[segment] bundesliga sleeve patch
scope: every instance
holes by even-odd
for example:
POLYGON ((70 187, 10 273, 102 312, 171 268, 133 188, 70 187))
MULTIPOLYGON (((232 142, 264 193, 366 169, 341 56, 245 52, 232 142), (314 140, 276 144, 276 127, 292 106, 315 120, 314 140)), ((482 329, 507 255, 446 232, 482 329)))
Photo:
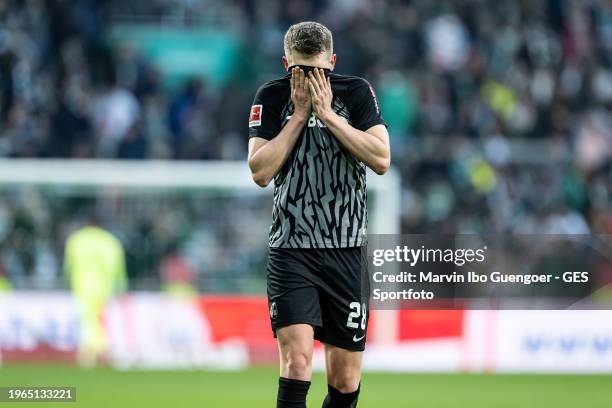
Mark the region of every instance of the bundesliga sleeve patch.
POLYGON ((251 108, 249 119, 249 127, 261 126, 262 110, 262 105, 260 104, 258 105, 253 105, 251 108))

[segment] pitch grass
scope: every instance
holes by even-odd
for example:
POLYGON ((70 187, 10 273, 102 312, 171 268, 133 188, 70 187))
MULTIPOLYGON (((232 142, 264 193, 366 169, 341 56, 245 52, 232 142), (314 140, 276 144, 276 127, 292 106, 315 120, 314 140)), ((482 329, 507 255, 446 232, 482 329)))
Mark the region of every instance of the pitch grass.
MULTIPOLYGON (((81 370, 75 367, 27 365, 0 367, 0 386, 75 386, 77 390, 77 403, 36 403, 0 403, 0 408, 12 406, 24 408, 29 407, 144 408, 222 407, 227 408, 274 408, 277 374, 275 368, 256 368, 239 372, 195 371, 117 371, 109 369, 81 370)), ((427 408, 548 408, 612 408, 612 376, 552 375, 393 374, 366 373, 363 379, 359 408, 406 408, 410 407, 427 408)), ((319 408, 326 389, 322 374, 315 374, 309 400, 309 407, 319 408)))

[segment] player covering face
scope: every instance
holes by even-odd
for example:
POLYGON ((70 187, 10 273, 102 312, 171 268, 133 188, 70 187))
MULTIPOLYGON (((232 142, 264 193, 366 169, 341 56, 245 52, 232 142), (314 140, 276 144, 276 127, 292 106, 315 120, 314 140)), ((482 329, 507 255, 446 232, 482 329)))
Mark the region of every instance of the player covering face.
POLYGON ((311 365, 314 338, 324 343, 328 392, 322 407, 356 407, 360 388, 360 371, 367 330, 369 292, 365 251, 367 220, 366 195, 366 166, 378 174, 385 174, 390 164, 388 133, 373 90, 369 83, 361 78, 336 74, 331 31, 319 23, 305 22, 291 26, 285 36, 285 54, 283 61, 287 74, 260 87, 254 99, 249 118, 249 165, 255 182, 262 187, 274 180, 274 204, 269 239, 269 258, 267 268, 267 288, 272 329, 278 340, 280 359, 280 372, 277 407, 305 407, 311 376, 311 365))

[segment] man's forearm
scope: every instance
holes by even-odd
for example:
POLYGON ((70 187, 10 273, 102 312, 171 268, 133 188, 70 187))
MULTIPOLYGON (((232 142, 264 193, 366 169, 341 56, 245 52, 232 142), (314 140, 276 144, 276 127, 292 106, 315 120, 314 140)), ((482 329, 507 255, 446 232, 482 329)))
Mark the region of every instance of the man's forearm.
POLYGON ((308 119, 306 115, 302 115, 294 113, 278 135, 259 148, 249 159, 249 165, 254 179, 259 186, 266 186, 272 180, 284 164, 298 139, 301 132, 308 119))
POLYGON ((319 118, 347 150, 357 158, 377 173, 382 174, 386 172, 389 166, 390 158, 389 148, 388 144, 374 135, 358 130, 353 127, 343 118, 334 112, 331 112, 319 118))

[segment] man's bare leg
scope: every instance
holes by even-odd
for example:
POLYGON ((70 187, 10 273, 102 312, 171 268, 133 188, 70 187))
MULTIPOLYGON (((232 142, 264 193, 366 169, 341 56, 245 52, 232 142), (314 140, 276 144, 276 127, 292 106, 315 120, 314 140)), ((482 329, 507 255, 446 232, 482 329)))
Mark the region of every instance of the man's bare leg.
POLYGON ((326 344, 325 347, 326 371, 328 386, 328 394, 325 399, 322 406, 324 408, 356 408, 360 387, 361 367, 363 356, 363 352, 357 351, 352 351, 326 344))
POLYGON ((312 373, 312 360, 314 336, 314 331, 312 326, 305 324, 295 324, 278 329, 276 332, 278 342, 280 361, 280 373, 278 394, 277 401, 277 408, 306 408, 306 398, 310 384, 312 373))

